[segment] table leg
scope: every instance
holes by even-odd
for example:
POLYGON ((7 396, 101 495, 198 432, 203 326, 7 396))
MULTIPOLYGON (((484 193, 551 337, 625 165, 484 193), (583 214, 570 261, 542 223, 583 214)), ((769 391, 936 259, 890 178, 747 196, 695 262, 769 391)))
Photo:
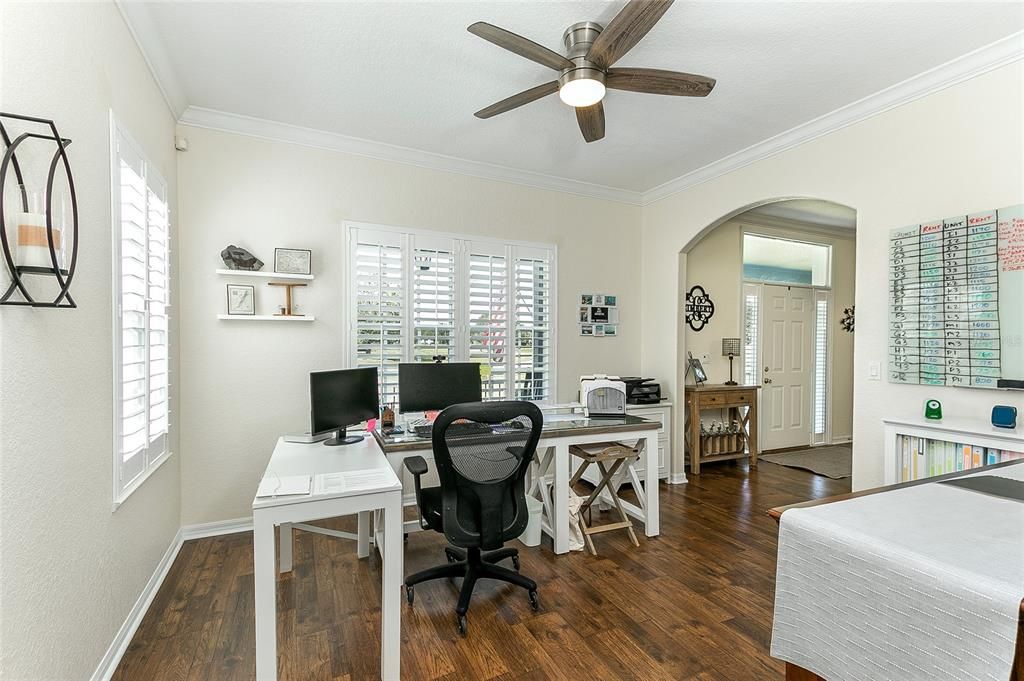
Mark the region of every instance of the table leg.
POLYGON ((293 564, 293 549, 294 535, 291 523, 282 523, 279 527, 279 571, 283 573, 291 571, 293 564))
POLYGON ((642 439, 645 444, 645 450, 646 462, 644 492, 646 497, 645 518, 645 533, 647 537, 658 536, 660 524, 659 508, 658 467, 658 455, 657 438, 646 434, 642 439))
POLYGON ((694 395, 689 406, 690 452, 691 473, 698 476, 700 472, 700 413, 698 403, 698 398, 694 395))
POLYGON ((276 584, 274 526, 272 519, 257 511, 254 514, 254 577, 256 660, 256 681, 276 681, 277 676, 276 633, 276 584))
POLYGON ((361 559, 369 557, 370 531, 370 511, 363 511, 358 513, 357 518, 357 557, 361 559))
POLYGON ((559 554, 569 553, 569 517, 568 510, 569 486, 569 461, 571 457, 568 444, 559 443, 554 446, 554 474, 552 500, 554 515, 552 522, 554 534, 554 553, 559 554))
POLYGON ((389 502, 383 512, 384 536, 382 580, 381 671, 381 680, 386 681, 400 679, 401 607, 401 586, 404 581, 403 573, 402 528, 402 501, 401 492, 389 493, 389 502))
POLYGON ((756 403, 757 395, 755 390, 754 400, 748 410, 748 439, 750 451, 750 465, 753 469, 757 467, 758 452, 758 430, 757 407, 756 403))

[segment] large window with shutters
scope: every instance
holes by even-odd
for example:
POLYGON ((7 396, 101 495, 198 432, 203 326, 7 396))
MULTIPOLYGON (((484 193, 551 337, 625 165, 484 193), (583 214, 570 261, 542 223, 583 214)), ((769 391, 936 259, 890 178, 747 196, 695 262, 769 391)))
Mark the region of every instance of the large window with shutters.
POLYGON ((169 455, 169 251, 170 221, 167 185, 146 158, 140 147, 120 125, 112 118, 112 196, 114 287, 114 350, 115 386, 114 505, 121 504, 169 455))
POLYGON ((349 257, 349 344, 352 367, 376 366, 380 372, 382 401, 397 406, 398 364, 402 362, 461 361, 480 362, 484 399, 522 399, 545 401, 555 400, 554 334, 555 246, 483 239, 467 236, 350 223, 347 227, 347 246, 349 257))

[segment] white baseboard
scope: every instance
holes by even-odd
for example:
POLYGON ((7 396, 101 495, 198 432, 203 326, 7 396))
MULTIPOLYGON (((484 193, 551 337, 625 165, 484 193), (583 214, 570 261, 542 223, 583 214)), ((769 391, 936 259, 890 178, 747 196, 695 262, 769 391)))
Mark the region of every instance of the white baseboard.
POLYGON ((852 442, 852 435, 843 435, 841 436, 833 436, 831 442, 833 445, 849 443, 852 442))
POLYGON ((253 531, 252 517, 183 526, 179 529, 170 545, 158 564, 153 574, 91 677, 91 681, 109 681, 142 621, 185 541, 214 536, 240 532, 253 531))
POLYGON ((244 532, 251 532, 253 528, 252 516, 241 518, 182 526, 181 531, 184 541, 202 538, 244 532))
POLYGON ((115 637, 92 676, 90 681, 108 681, 112 676, 157 593, 178 554, 183 542, 183 530, 179 529, 164 555, 158 563, 154 572, 115 637))

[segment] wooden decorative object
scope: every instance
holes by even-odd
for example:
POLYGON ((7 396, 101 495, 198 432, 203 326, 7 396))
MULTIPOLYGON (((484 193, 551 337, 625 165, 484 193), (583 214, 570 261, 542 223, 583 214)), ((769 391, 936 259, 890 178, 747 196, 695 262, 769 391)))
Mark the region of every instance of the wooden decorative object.
POLYGON ((301 314, 294 314, 293 311, 292 288, 297 287, 304 287, 308 285, 305 283, 281 282, 268 282, 268 286, 277 286, 285 288, 285 300, 284 313, 275 313, 275 316, 306 316, 301 314))
POLYGON ((706 385, 685 385, 686 418, 685 443, 690 459, 691 474, 698 475, 702 464, 716 461, 749 458, 751 467, 756 469, 758 452, 757 433, 757 415, 758 385, 706 385), (742 432, 704 435, 700 431, 700 412, 705 409, 718 410, 728 410, 728 420, 738 422, 742 432))

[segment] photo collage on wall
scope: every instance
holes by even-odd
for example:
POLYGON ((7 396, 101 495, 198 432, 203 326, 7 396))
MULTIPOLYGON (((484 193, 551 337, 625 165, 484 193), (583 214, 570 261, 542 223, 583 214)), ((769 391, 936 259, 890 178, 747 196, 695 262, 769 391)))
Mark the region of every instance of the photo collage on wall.
POLYGON ((580 335, 592 337, 612 337, 618 335, 619 313, 616 295, 584 293, 580 295, 578 314, 578 322, 580 326, 580 335))

